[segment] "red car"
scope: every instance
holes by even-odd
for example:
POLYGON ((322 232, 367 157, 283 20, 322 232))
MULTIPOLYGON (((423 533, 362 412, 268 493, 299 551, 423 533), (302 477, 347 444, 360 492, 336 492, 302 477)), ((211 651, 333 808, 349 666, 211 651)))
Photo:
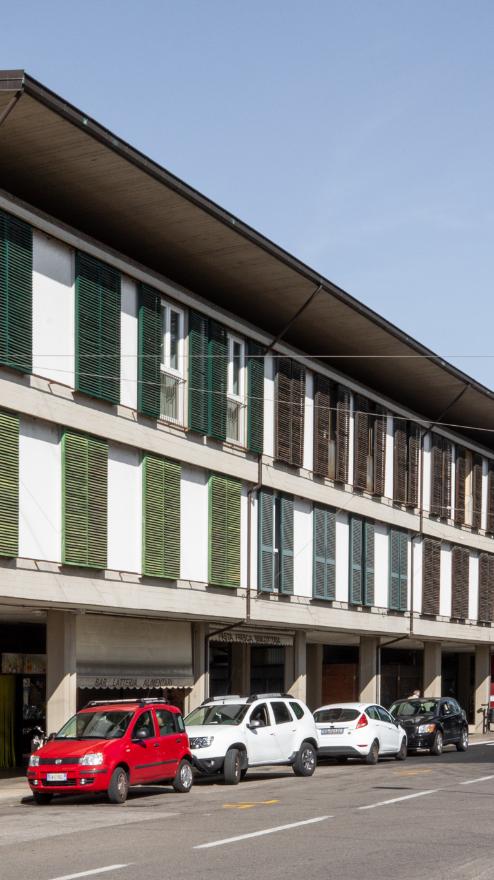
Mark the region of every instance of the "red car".
POLYGON ((188 738, 181 713, 178 708, 157 699, 117 700, 113 702, 92 702, 70 719, 57 734, 51 736, 46 744, 30 756, 28 771, 28 781, 37 804, 48 804, 55 794, 106 792, 110 801, 119 805, 126 800, 130 785, 169 782, 177 792, 189 792, 193 782, 192 761, 188 738))

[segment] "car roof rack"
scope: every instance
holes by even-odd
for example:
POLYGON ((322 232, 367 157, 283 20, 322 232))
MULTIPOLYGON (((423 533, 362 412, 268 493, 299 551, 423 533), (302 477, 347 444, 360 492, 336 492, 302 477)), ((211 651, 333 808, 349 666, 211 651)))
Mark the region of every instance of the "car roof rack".
POLYGON ((274 698, 297 699, 293 695, 285 693, 276 692, 274 693, 265 693, 251 694, 247 699, 247 703, 251 703, 259 699, 274 698))
POLYGON ((213 697, 209 697, 203 700, 201 704, 202 705, 210 704, 211 703, 223 701, 231 699, 245 699, 238 694, 227 694, 225 695, 218 695, 213 697))
POLYGON ((154 697, 150 698, 139 697, 135 698, 119 699, 93 700, 87 703, 84 707, 85 708, 104 705, 124 704, 136 704, 140 706, 156 703, 167 703, 169 702, 165 699, 154 697))

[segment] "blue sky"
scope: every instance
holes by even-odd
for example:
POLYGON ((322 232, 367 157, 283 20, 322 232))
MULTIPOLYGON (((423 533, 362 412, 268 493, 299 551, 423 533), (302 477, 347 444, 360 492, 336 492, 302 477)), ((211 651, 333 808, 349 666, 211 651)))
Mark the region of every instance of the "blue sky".
POLYGON ((494 275, 494 3, 490 0, 413 0, 339 0, 262 0, 174 0, 111 0, 87 0, 77 4, 59 0, 28 0, 1 11, 1 67, 22 67, 64 97, 401 327, 490 387, 494 387, 494 363, 492 290, 494 275))

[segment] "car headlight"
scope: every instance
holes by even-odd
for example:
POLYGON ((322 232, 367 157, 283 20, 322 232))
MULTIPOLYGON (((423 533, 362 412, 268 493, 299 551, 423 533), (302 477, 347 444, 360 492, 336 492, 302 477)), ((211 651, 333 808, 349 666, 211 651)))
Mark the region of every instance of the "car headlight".
POLYGON ((195 737, 189 738, 189 741, 191 749, 195 749, 206 748, 212 744, 214 740, 214 736, 205 736, 201 737, 195 737))
POLYGON ((38 755, 32 754, 29 759, 29 766, 33 767, 38 766, 39 766, 40 759, 38 755))
POLYGON ((418 733, 421 734, 427 734, 434 733, 436 729, 436 724, 423 724, 418 727, 418 733))
POLYGON ((104 760, 104 756, 102 752, 98 752, 94 753, 88 753, 80 758, 79 764, 83 766, 97 766, 102 764, 104 760))

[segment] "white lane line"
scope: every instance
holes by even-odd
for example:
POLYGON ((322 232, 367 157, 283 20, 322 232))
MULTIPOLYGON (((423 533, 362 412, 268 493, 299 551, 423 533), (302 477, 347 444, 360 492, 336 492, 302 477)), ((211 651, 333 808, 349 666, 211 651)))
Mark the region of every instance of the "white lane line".
POLYGON ((490 746, 494 745, 494 740, 492 741, 486 741, 474 742, 470 741, 469 744, 469 748, 473 747, 486 746, 486 745, 490 746))
POLYGON ((464 781, 460 782, 461 785, 465 785, 477 783, 494 779, 494 775, 488 775, 490 776, 486 776, 474 779, 464 781))
POLYGON ((424 796, 435 793, 439 790, 437 789, 435 790, 427 790, 416 792, 412 794, 395 798, 388 800, 364 806, 357 808, 360 810, 367 810, 379 807, 404 801, 415 798, 424 796))
POLYGON ((127 864, 116 864, 94 869, 72 874, 60 876, 56 878, 52 880, 77 880, 77 878, 92 876, 103 873, 128 867, 131 863, 127 864))
MULTIPOLYGON (((289 830, 298 827, 321 822, 335 817, 327 815, 284 825, 274 827, 258 831, 237 836, 219 840, 192 847, 195 849, 202 849, 215 847, 240 841, 251 838, 289 830)), ((63 878, 58 878, 58 880, 63 880, 63 878)))

